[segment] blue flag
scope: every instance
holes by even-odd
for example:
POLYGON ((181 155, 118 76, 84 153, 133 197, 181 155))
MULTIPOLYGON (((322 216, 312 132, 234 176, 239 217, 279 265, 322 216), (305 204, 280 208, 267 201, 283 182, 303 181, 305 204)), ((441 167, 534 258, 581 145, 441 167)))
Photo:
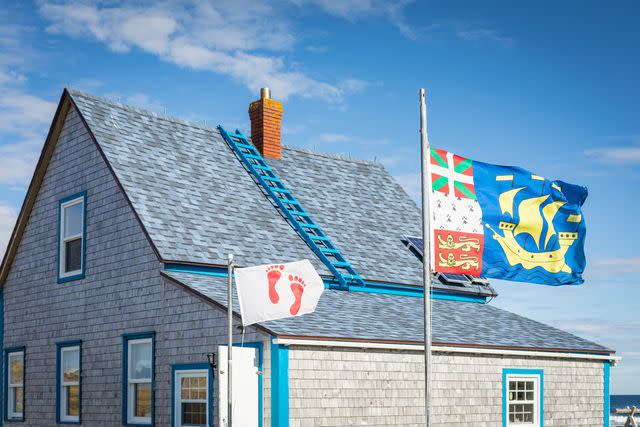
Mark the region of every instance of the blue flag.
POLYGON ((553 285, 581 284, 585 264, 584 245, 586 228, 581 209, 587 195, 586 187, 546 179, 521 168, 501 166, 475 161, 433 147, 427 171, 431 184, 430 202, 431 216, 431 267, 436 272, 464 274, 507 280, 553 285))

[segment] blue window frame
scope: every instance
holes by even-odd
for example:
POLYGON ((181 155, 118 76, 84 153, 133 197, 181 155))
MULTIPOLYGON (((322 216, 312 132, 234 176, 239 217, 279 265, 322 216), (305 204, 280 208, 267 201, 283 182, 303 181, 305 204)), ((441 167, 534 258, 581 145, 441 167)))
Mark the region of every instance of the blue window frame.
POLYGON ((67 342, 57 343, 56 382, 56 422, 59 424, 80 424, 81 420, 81 409, 82 381, 81 368, 82 364, 81 341, 69 341, 67 342))
POLYGON ((4 374, 5 382, 4 417, 6 421, 25 421, 25 353, 26 355, 25 347, 17 347, 11 348, 5 350, 5 367, 4 374))
POLYGON ((123 425, 154 425, 154 394, 155 360, 155 332, 123 334, 123 355, 122 364, 123 368, 122 389, 122 411, 123 425))
POLYGON ((85 274, 86 232, 86 192, 82 192, 65 198, 59 201, 58 248, 58 283, 62 283, 75 280, 83 279, 85 274))
POLYGON ((533 369, 503 369, 503 427, 521 426, 540 427, 544 427, 544 375, 543 370, 533 369))
POLYGON ((199 364, 180 364, 172 365, 172 427, 201 426, 213 427, 213 372, 211 366, 207 363, 201 363, 199 364))

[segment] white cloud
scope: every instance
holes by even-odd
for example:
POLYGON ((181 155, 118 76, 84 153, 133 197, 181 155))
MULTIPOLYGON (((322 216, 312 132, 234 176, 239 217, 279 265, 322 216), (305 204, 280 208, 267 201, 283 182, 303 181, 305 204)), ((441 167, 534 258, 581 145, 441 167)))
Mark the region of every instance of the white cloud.
POLYGON ((630 145, 628 146, 622 146, 602 148, 589 150, 585 153, 591 157, 597 158, 599 160, 604 162, 609 161, 631 165, 640 164, 640 145, 630 145))
POLYGON ((363 90, 366 84, 359 80, 351 79, 335 84, 319 81, 309 76, 303 71, 291 68, 280 54, 292 48, 295 40, 285 20, 268 5, 262 5, 246 0, 203 2, 193 0, 158 2, 119 2, 91 4, 69 0, 61 2, 43 2, 40 6, 41 15, 50 22, 49 31, 79 38, 91 37, 105 44, 113 51, 123 53, 133 49, 139 49, 182 67, 224 74, 243 84, 254 92, 265 86, 271 87, 274 95, 281 99, 294 95, 305 97, 320 97, 329 102, 341 103, 345 95, 363 90), (273 52, 277 55, 266 55, 263 51, 273 52))
POLYGON ((466 29, 457 31, 456 35, 460 38, 466 41, 489 41, 497 43, 505 48, 509 48, 515 46, 515 40, 512 38, 503 35, 499 32, 495 30, 489 29, 466 29))
POLYGON ((293 3, 299 6, 310 5, 316 6, 328 13, 351 21, 364 17, 373 16, 381 16, 385 18, 401 32, 401 33, 412 40, 416 37, 414 32, 406 22, 404 14, 404 9, 414 0, 399 0, 395 1, 385 0, 351 0, 347 1, 343 0, 289 0, 293 3))
POLYGON ((34 126, 38 126, 50 123, 55 110, 56 104, 38 97, 18 91, 9 91, 0 94, 0 128, 5 132, 17 133, 21 134, 28 133, 34 126))
POLYGON ((612 271, 614 271, 619 274, 623 274, 640 273, 640 257, 637 256, 633 257, 626 257, 603 259, 596 259, 594 262, 595 266, 600 268, 608 274, 612 271))
POLYGON ((0 260, 3 257, 11 234, 12 233, 16 218, 16 213, 14 209, 4 203, 0 202, 0 260))

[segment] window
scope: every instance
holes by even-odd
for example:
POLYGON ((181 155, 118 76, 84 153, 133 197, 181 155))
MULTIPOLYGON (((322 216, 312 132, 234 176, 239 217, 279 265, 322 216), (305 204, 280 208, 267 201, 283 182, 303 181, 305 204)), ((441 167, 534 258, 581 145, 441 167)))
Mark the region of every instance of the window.
POLYGON ((58 259, 59 281, 68 281, 84 278, 85 227, 85 220, 86 216, 85 207, 85 201, 86 195, 84 194, 72 196, 61 201, 60 204, 59 255, 58 259))
POLYGON ((153 412, 154 345, 154 333, 145 333, 141 334, 125 335, 124 340, 125 355, 124 362, 124 381, 126 385, 124 389, 124 409, 125 423, 134 425, 139 424, 152 424, 153 412))
POLYGON ((80 342, 71 342, 69 343, 59 343, 57 347, 57 405, 58 409, 57 418, 57 423, 80 423, 81 393, 81 351, 80 342))
POLYGON ((527 426, 542 427, 543 423, 543 387, 542 380, 543 376, 542 371, 526 370, 505 370, 504 375, 504 384, 505 402, 504 400, 505 421, 504 425, 507 427, 514 426, 527 426))
POLYGON ((5 367, 6 389, 5 412, 5 416, 7 420, 24 420, 24 381, 25 377, 24 366, 24 357, 25 353, 24 348, 19 349, 11 349, 6 351, 5 367))
POLYGON ((178 365, 173 367, 173 398, 174 406, 173 415, 174 419, 173 425, 176 427, 204 427, 212 425, 211 409, 212 403, 212 397, 210 391, 212 379, 212 372, 209 366, 205 364, 197 364, 195 365, 178 365))

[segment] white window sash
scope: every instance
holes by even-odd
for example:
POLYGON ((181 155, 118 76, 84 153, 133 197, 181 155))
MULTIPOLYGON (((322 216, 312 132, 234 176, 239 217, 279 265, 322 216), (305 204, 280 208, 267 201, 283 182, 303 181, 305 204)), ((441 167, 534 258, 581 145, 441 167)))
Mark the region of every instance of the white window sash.
POLYGON ((79 415, 70 415, 66 414, 66 409, 68 405, 65 387, 78 386, 78 390, 79 392, 81 377, 79 362, 78 367, 78 381, 64 381, 64 358, 66 353, 77 351, 80 357, 80 346, 71 346, 67 347, 62 347, 60 354, 61 359, 60 362, 60 391, 59 389, 60 397, 60 407, 58 408, 61 421, 79 421, 79 415))
MULTIPOLYGON (((153 368, 150 373, 151 377, 138 379, 130 378, 133 370, 132 359, 132 353, 131 349, 133 345, 147 343, 151 344, 152 351, 151 352, 151 363, 153 367, 153 342, 152 338, 144 338, 140 339, 135 339, 129 340, 127 344, 128 349, 127 384, 127 421, 131 423, 138 423, 151 424, 151 417, 141 417, 135 416, 135 384, 152 384, 153 368)), ((151 398, 152 412, 154 403, 152 394, 151 398)))
POLYGON ((24 393, 24 377, 17 379, 21 382, 14 382, 14 379, 11 374, 11 362, 17 358, 22 364, 23 374, 24 372, 24 352, 20 351, 21 352, 13 352, 8 354, 8 365, 7 369, 8 374, 7 407, 7 419, 23 419, 25 398, 24 393), (14 412, 13 408, 15 407, 17 390, 21 388, 22 390, 22 402, 23 412, 14 412))
POLYGON ((82 273, 82 265, 84 261, 84 251, 81 251, 81 265, 80 269, 67 272, 65 271, 66 259, 66 244, 71 241, 78 239, 82 240, 80 245, 84 246, 84 232, 85 210, 85 199, 84 195, 61 204, 60 213, 60 231, 59 229, 60 236, 59 259, 59 277, 64 278, 76 275, 82 273), (65 229, 66 209, 77 204, 82 204, 82 212, 81 217, 82 221, 81 232, 74 235, 65 237, 65 229))
POLYGON ((174 380, 175 387, 174 394, 175 398, 174 413, 174 423, 175 427, 183 427, 182 420, 182 403, 205 403, 206 413, 205 412, 206 425, 209 426, 209 413, 210 409, 209 404, 209 386, 210 388, 209 379, 209 371, 206 369, 199 369, 195 370, 176 370, 174 380), (182 399, 182 388, 181 379, 184 378, 205 378, 205 393, 206 391, 205 399, 182 399))
MULTIPOLYGON (((516 426, 530 426, 537 427, 541 425, 540 414, 540 387, 541 377, 536 374, 508 374, 506 379, 507 383, 507 393, 506 406, 505 410, 507 414, 507 427, 516 426), (511 391, 509 387, 509 382, 511 381, 534 382, 533 393, 533 400, 509 400, 508 395, 511 391), (509 406, 513 404, 523 405, 528 404, 533 404, 533 423, 510 422, 509 417, 510 413, 509 406)), ((526 398, 526 390, 523 390, 524 393, 526 398)), ((517 393, 517 390, 512 392, 517 393)))

